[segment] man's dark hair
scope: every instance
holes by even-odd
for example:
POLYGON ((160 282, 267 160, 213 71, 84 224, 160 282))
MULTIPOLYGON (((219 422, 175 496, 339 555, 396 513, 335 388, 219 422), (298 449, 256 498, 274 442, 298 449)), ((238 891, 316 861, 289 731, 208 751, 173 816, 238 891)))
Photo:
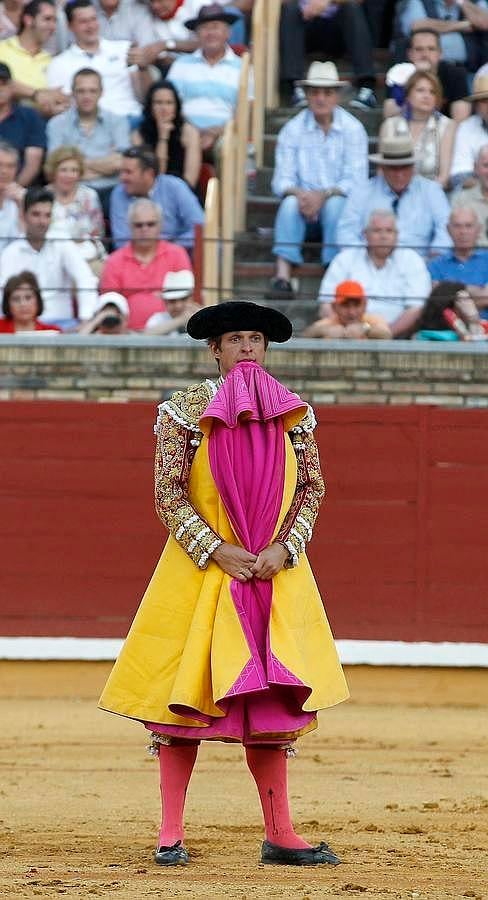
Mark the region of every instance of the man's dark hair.
POLYGON ((76 72, 73 77, 71 86, 73 91, 76 82, 79 77, 92 76, 96 77, 99 82, 101 88, 102 86, 102 78, 99 72, 92 68, 84 67, 76 72))
POLYGON ((128 159, 134 159, 138 160, 142 170, 145 171, 150 169, 154 171, 156 177, 159 173, 159 166, 157 158, 155 154, 151 148, 146 146, 139 147, 131 147, 123 151, 122 156, 128 159))
POLYGON ((416 35, 421 34, 428 34, 434 36, 436 40, 438 47, 440 47, 440 37, 438 33, 434 30, 430 28, 426 27, 419 27, 411 32, 409 36, 407 46, 407 50, 412 49, 413 39, 416 35))
POLYGON ((32 17, 37 16, 42 6, 46 4, 54 8, 55 8, 54 0, 32 0, 24 6, 21 13, 20 24, 18 33, 21 34, 25 27, 25 15, 32 17))
POLYGON ((41 187, 30 187, 25 193, 23 201, 23 208, 25 213, 34 205, 38 203, 47 203, 54 204, 54 196, 52 192, 45 188, 41 187))
POLYGON ((74 15, 77 9, 82 9, 87 8, 94 7, 92 0, 68 0, 64 8, 68 23, 71 24, 74 15))

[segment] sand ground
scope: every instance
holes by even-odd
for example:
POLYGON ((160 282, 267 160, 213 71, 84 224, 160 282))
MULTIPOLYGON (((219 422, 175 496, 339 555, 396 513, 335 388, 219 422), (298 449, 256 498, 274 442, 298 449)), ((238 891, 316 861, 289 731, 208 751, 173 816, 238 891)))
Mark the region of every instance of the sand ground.
POLYGON ((228 900, 345 898, 356 897, 444 900, 466 897, 488 899, 488 672, 477 670, 381 669, 358 667, 347 670, 353 700, 321 715, 320 730, 300 741, 298 758, 290 761, 290 790, 296 826, 309 840, 327 839, 343 859, 343 866, 313 869, 271 868, 257 864, 262 833, 257 795, 244 764, 241 747, 219 744, 203 744, 188 795, 186 843, 192 855, 192 865, 176 871, 159 869, 150 861, 159 819, 158 764, 145 753, 146 735, 141 725, 97 711, 96 700, 110 666, 103 663, 66 663, 0 662, 0 824, 1 828, 0 895, 14 898, 54 897, 89 898, 222 898, 228 900))

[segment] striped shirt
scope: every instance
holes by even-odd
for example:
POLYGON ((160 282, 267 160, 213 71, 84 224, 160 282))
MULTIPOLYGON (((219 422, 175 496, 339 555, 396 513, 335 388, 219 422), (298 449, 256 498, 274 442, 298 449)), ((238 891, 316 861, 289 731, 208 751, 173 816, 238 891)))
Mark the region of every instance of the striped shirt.
POLYGON ((353 185, 366 183, 368 176, 368 138, 362 123, 339 106, 334 109, 331 126, 326 134, 309 109, 304 110, 291 119, 279 132, 277 143, 272 189, 275 195, 282 196, 291 188, 300 188, 304 190, 325 190, 335 187, 347 195, 353 185))
POLYGON ((175 86, 182 100, 184 117, 199 129, 225 125, 234 114, 237 102, 241 67, 241 59, 227 46, 225 54, 217 63, 211 65, 207 63, 200 48, 191 54, 185 54, 179 57, 170 68, 167 77, 175 86))

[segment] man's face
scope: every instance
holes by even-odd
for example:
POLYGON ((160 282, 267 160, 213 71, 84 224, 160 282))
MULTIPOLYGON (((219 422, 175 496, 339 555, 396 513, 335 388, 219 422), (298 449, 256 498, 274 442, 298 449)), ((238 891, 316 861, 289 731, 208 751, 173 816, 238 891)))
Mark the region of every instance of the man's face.
POLYGON ((436 73, 441 57, 441 49, 438 41, 433 34, 425 33, 418 33, 413 36, 412 41, 412 45, 408 52, 408 58, 418 69, 428 70, 436 73))
POLYGON ((45 237, 51 221, 52 208, 52 204, 48 202, 39 202, 32 205, 24 214, 26 235, 28 239, 35 241, 43 241, 45 237))
POLYGON ((131 235, 132 243, 140 247, 148 246, 159 240, 161 225, 160 220, 155 211, 149 206, 144 206, 135 213, 131 223, 131 235))
POLYGON ((488 121, 488 99, 484 99, 476 101, 475 105, 475 111, 486 124, 488 121))
POLYGON ((155 178, 154 173, 151 169, 143 169, 138 159, 127 158, 123 157, 120 173, 120 180, 129 196, 147 196, 148 192, 152 186, 155 178))
POLYGON ((106 14, 110 16, 116 12, 119 6, 119 0, 101 0, 100 4, 102 9, 106 14))
POLYGON ((414 165, 394 166, 389 165, 382 167, 382 170, 385 180, 390 187, 395 193, 400 194, 407 188, 411 181, 414 173, 414 165))
POLYGON ((368 250, 375 251, 375 254, 383 255, 385 258, 391 254, 396 245, 397 239, 397 230, 395 221, 392 217, 375 215, 371 219, 365 232, 368 250))
POLYGON ((175 299, 171 300, 167 299, 165 302, 167 311, 172 318, 176 318, 181 315, 185 311, 185 307, 188 303, 188 298, 183 298, 175 299))
POLYGON ((150 8, 155 18, 163 19, 171 15, 176 9, 176 0, 150 0, 150 8))
POLYGON ((335 301, 332 306, 339 320, 339 323, 343 326, 361 322, 365 311, 366 304, 364 298, 349 298, 340 302, 335 301))
POLYGON ((315 117, 318 119, 325 116, 331 116, 338 102, 338 91, 333 88, 309 87, 305 89, 309 108, 315 117))
POLYGON ((94 75, 78 76, 74 81, 73 92, 76 105, 79 114, 84 115, 95 114, 102 91, 100 80, 94 75))
POLYGON ((13 90, 12 81, 8 80, 0 79, 0 108, 4 107, 9 105, 12 99, 13 94, 13 90))
POLYGON ((210 346, 214 357, 219 361, 221 374, 225 377, 230 370, 238 363, 247 360, 263 365, 266 351, 266 343, 264 334, 256 331, 237 331, 224 333, 220 339, 220 347, 215 342, 210 346))
POLYGON ((99 25, 95 7, 76 8, 70 26, 76 41, 81 46, 88 45, 92 45, 97 42, 99 35, 99 25))
POLYGON ((54 8, 49 4, 42 4, 36 17, 26 17, 25 24, 33 29, 34 35, 39 44, 43 46, 55 32, 56 28, 56 13, 54 8))
POLYGON ((212 54, 216 55, 224 52, 229 39, 230 31, 229 27, 225 22, 217 21, 210 21, 199 25, 197 29, 197 36, 202 50, 204 54, 212 54))
POLYGON ((0 187, 5 187, 15 181, 15 179, 17 168, 17 159, 15 154, 1 150, 0 151, 0 187))
POLYGON ((477 243, 480 231, 480 224, 474 213, 468 209, 459 209, 452 211, 448 225, 448 229, 453 241, 455 250, 458 249, 465 252, 474 249, 477 243))
POLYGON ((485 193, 488 189, 488 148, 480 152, 478 159, 475 165, 475 173, 479 180, 482 188, 485 193))

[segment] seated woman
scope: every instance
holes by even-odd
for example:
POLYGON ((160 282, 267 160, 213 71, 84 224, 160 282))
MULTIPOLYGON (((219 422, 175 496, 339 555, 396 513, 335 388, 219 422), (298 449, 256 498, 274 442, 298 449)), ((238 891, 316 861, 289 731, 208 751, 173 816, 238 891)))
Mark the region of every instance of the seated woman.
POLYGON ((47 238, 70 238, 79 244, 84 258, 90 265, 94 272, 98 275, 106 254, 102 241, 105 234, 104 220, 100 200, 96 191, 80 181, 84 168, 84 158, 78 148, 73 146, 62 146, 49 153, 44 167, 49 186, 55 198, 53 206, 51 223, 47 238))
POLYGON ((38 320, 43 311, 43 304, 42 297, 38 282, 34 274, 28 271, 22 271, 17 275, 10 277, 5 284, 3 291, 2 313, 5 318, 0 318, 0 333, 13 333, 39 331, 61 332, 60 328, 51 324, 47 325, 38 320))
MULTIPOLYGON (((438 77, 431 72, 417 70, 409 79, 405 86, 405 102, 402 115, 392 117, 387 121, 396 123, 398 131, 408 131, 413 141, 417 174, 436 181, 445 189, 448 184, 454 137, 456 126, 454 122, 439 111, 442 101, 442 89, 438 77)), ((381 138, 385 123, 380 127, 380 138, 381 138)))
POLYGON ((144 105, 142 119, 138 129, 131 135, 134 145, 148 145, 155 153, 158 160, 161 174, 170 174, 183 178, 192 189, 197 188, 202 160, 199 130, 183 119, 180 98, 173 84, 167 80, 162 80, 153 84, 148 91, 144 105))
POLYGON ((413 338, 420 340, 461 340, 465 341, 484 340, 488 339, 488 321, 480 320, 478 308, 463 283, 452 281, 439 282, 425 302, 417 324, 418 329, 413 338))

